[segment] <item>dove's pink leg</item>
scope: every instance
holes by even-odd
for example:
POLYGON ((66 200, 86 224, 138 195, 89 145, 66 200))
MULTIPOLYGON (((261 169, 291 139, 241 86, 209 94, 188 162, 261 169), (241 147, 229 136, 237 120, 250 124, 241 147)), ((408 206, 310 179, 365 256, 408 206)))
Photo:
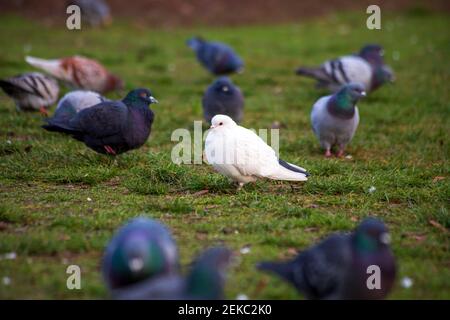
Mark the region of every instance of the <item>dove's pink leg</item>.
POLYGON ((330 149, 326 149, 325 156, 326 157, 328 158, 332 156, 330 149))
POLYGON ((113 148, 107 145, 105 145, 104 148, 108 154, 115 155, 116 155, 116 153, 113 148))
POLYGON ((340 158, 344 156, 344 149, 342 148, 340 149, 339 150, 336 155, 339 159, 340 158))

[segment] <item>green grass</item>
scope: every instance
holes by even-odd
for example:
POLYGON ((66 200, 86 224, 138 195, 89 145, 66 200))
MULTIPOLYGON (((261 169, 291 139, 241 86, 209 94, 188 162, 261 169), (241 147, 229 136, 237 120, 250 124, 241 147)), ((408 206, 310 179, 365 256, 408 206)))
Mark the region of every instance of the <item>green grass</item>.
MULTIPOLYGON (((161 220, 171 228, 179 244, 183 266, 187 266, 192 257, 206 247, 224 243, 237 251, 246 244, 251 246, 251 252, 241 256, 240 263, 231 269, 225 296, 232 299, 243 292, 253 299, 298 299, 298 293, 278 279, 256 271, 253 264, 261 260, 289 257, 295 249, 304 249, 331 232, 351 230, 366 215, 380 216, 388 225, 393 233, 393 248, 399 263, 399 277, 391 298, 450 299, 449 210, 449 141, 450 17, 424 12, 411 12, 395 16, 383 15, 382 31, 370 31, 365 28, 365 13, 332 16, 295 25, 229 28, 153 29, 118 20, 110 29, 69 32, 62 26, 48 27, 16 17, 1 16, 0 78, 30 70, 23 60, 25 54, 48 58, 78 54, 100 59, 109 69, 125 78, 128 88, 150 87, 160 103, 154 107, 156 118, 150 139, 142 148, 113 159, 97 154, 65 136, 46 132, 40 128, 43 119, 37 114, 16 112, 12 101, 0 93, 0 253, 17 252, 16 260, 0 260, 0 278, 11 277, 11 285, 0 283, 0 298, 107 298, 99 270, 102 251, 116 228, 135 216, 143 215, 161 220), (273 121, 282 121, 287 127, 280 130, 280 152, 283 158, 306 167, 313 174, 308 182, 291 187, 288 183, 261 181, 237 193, 234 186, 206 165, 175 165, 170 160, 170 152, 175 143, 169 140, 175 128, 193 129, 193 120, 201 120, 201 94, 213 78, 200 68, 184 42, 193 33, 230 43, 245 58, 246 71, 232 78, 242 89, 246 98, 244 126, 252 128, 269 128, 273 121), (397 82, 383 88, 359 103, 361 124, 348 150, 353 159, 325 159, 310 128, 309 115, 312 104, 323 93, 314 90, 312 81, 295 77, 292 70, 299 65, 317 64, 325 59, 354 51, 366 42, 379 42, 385 46, 387 62, 396 70, 397 82), (82 290, 72 291, 65 289, 67 264, 79 264, 82 269, 82 290), (405 276, 412 278, 415 284, 409 289, 400 287, 400 279, 405 276), (205 188, 210 192, 201 196, 195 193, 205 188), (374 193, 367 192, 371 186, 377 187, 374 193)), ((109 98, 120 98, 116 92, 109 98)))

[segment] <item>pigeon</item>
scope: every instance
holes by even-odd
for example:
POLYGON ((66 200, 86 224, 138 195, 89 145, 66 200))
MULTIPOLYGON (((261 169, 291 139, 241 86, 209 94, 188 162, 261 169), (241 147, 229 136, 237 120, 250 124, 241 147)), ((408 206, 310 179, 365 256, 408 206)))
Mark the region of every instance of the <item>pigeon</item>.
POLYGON ((103 102, 108 101, 109 100, 97 93, 92 91, 76 90, 68 93, 62 98, 58 102, 55 112, 52 118, 48 120, 63 123, 68 123, 76 114, 85 109, 103 102))
POLYGON ((143 217, 139 217, 134 219, 118 230, 113 238, 108 245, 102 261, 102 269, 103 277, 108 287, 111 291, 122 289, 154 277, 173 274, 177 273, 179 268, 179 259, 177 246, 170 232, 164 225, 157 221, 143 217))
POLYGON ((180 273, 166 273, 150 277, 145 280, 126 287, 120 288, 112 291, 112 295, 115 299, 122 300, 215 300, 224 299, 225 271, 232 261, 233 254, 228 248, 222 247, 216 247, 205 250, 193 263, 191 269, 187 276, 184 276, 180 273))
POLYGON ((234 85, 228 77, 221 77, 214 82, 206 91, 202 100, 204 117, 206 122, 211 123, 212 117, 218 114, 222 114, 230 116, 237 123, 241 122, 243 116, 244 100, 243 96, 239 88, 234 85))
POLYGON ((225 115, 217 115, 212 118, 211 124, 211 128, 208 132, 205 143, 205 152, 208 163, 212 165, 216 171, 230 178, 238 183, 238 190, 242 188, 244 184, 255 181, 259 178, 266 178, 276 180, 299 181, 306 181, 309 174, 305 169, 277 158, 275 151, 269 146, 257 135, 252 131, 238 125, 229 117, 225 115))
POLYGON ((101 0, 72 0, 68 1, 67 5, 76 5, 80 8, 81 14, 81 18, 83 23, 85 22, 94 27, 110 25, 112 20, 110 9, 108 5, 105 1, 101 0))
POLYGON ((195 37, 188 40, 187 45, 195 52, 199 62, 214 75, 223 75, 241 72, 243 68, 243 63, 241 59, 228 45, 218 42, 209 42, 199 37, 195 37))
POLYGON ((257 265, 258 269, 274 273, 292 285, 308 299, 384 299, 391 290, 396 276, 396 265, 394 256, 389 247, 390 236, 386 227, 383 222, 375 218, 365 218, 352 234, 334 234, 310 248, 300 253, 290 261, 284 262, 263 262, 257 265), (373 272, 368 266, 379 266, 380 286, 370 289, 368 283, 373 284, 369 278, 373 272))
POLYGON ((141 147, 149 137, 154 117, 153 111, 149 108, 150 104, 159 102, 152 95, 148 89, 136 89, 129 92, 125 98, 121 101, 106 101, 95 105, 83 110, 78 113, 68 122, 57 118, 47 119, 47 124, 42 127, 49 131, 53 131, 65 133, 80 141, 93 150, 102 154, 117 155, 127 151, 141 147))
POLYGON ((37 110, 46 115, 49 107, 56 102, 59 94, 59 87, 57 81, 50 77, 37 72, 33 72, 31 73, 26 73, 9 78, 0 80, 0 86, 7 95, 11 97, 15 101, 17 110, 32 111, 37 110))
POLYGON ((343 157, 346 145, 351 141, 355 133, 359 123, 359 114, 356 102, 362 97, 367 96, 363 86, 359 84, 347 84, 335 94, 320 98, 313 106, 311 114, 311 121, 313 131, 319 140, 321 145, 325 150, 325 157, 331 157, 331 148, 336 145, 338 148, 337 157, 343 157))
POLYGON ((319 67, 299 67, 295 73, 316 79, 318 82, 317 87, 322 88, 326 88, 333 92, 337 91, 344 85, 350 83, 358 83, 362 84, 367 92, 374 91, 385 83, 394 81, 394 75, 392 69, 388 66, 384 64, 383 57, 383 50, 381 46, 377 45, 365 45, 358 54, 344 56, 336 59, 327 61, 319 67))
POLYGON ((25 59, 27 63, 42 70, 58 79, 67 83, 75 88, 87 90, 91 90, 96 92, 103 93, 124 88, 123 87, 123 81, 116 76, 110 73, 97 61, 80 56, 75 56, 58 59, 49 60, 27 56, 25 59))

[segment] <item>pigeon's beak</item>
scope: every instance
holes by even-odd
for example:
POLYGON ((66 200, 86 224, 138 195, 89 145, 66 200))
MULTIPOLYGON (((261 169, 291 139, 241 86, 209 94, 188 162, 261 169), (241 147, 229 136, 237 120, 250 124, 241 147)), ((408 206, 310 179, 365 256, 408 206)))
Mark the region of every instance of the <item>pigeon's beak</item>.
POLYGON ((212 125, 211 124, 210 129, 213 129, 217 126, 212 125))
POLYGON ((228 86, 224 86, 222 89, 222 91, 227 92, 229 91, 229 87, 228 86))
POLYGON ((388 245, 391 241, 391 237, 389 233, 385 232, 380 235, 380 242, 386 245, 388 245))
POLYGON ((366 97, 367 95, 368 94, 364 91, 362 91, 361 94, 362 97, 366 97))
POLYGON ((149 99, 150 103, 159 103, 157 99, 156 99, 152 96, 150 96, 149 99))

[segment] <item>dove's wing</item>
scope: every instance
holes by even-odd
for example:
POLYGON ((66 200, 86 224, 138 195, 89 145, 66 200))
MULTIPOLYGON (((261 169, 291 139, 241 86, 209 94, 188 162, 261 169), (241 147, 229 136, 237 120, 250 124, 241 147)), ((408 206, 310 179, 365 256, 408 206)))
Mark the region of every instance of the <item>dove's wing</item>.
POLYGON ((266 177, 277 171, 280 166, 275 151, 268 145, 254 132, 238 125, 233 131, 236 152, 235 156, 236 158, 235 167, 240 171, 242 175, 266 177))

